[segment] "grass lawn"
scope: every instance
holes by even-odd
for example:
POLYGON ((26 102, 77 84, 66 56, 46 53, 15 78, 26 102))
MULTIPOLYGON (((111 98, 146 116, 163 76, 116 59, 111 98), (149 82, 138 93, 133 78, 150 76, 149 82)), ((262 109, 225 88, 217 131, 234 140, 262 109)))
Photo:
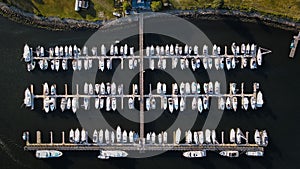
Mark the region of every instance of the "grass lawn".
POLYGON ((62 18, 66 18, 83 19, 91 21, 97 20, 108 19, 112 18, 113 6, 113 4, 114 0, 90 0, 90 5, 87 11, 83 9, 78 12, 77 13, 74 9, 75 5, 75 0, 0 0, 1 2, 5 2, 11 5, 17 6, 17 7, 26 11, 34 13, 38 15, 47 16, 56 16, 62 18))

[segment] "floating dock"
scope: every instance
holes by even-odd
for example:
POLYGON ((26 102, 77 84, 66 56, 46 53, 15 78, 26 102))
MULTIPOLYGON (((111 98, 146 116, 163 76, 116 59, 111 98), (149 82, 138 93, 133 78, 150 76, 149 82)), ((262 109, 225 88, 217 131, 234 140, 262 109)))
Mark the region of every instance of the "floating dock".
POLYGON ((289 56, 290 58, 294 58, 294 54, 295 55, 298 44, 298 42, 300 39, 300 32, 299 30, 298 36, 294 36, 293 39, 293 40, 290 47, 291 48, 289 56))

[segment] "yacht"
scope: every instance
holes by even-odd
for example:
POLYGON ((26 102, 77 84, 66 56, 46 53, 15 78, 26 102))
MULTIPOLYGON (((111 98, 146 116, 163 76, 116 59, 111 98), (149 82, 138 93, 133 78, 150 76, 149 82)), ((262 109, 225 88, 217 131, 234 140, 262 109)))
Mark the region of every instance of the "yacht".
POLYGON ((87 141, 88 136, 87 135, 87 131, 84 130, 86 129, 82 129, 81 134, 81 143, 86 143, 87 141))
POLYGON ((232 107, 235 112, 237 109, 237 103, 238 105, 237 101, 237 97, 233 97, 232 100, 232 107))
POLYGON ((219 154, 223 156, 232 158, 235 157, 239 157, 239 151, 221 151, 219 154))
POLYGON ((72 109, 73 113, 77 113, 76 112, 78 108, 78 99, 76 98, 72 98, 72 109))
POLYGON ((230 70, 231 68, 231 59, 227 57, 225 60, 226 60, 226 66, 227 70, 230 70))
POLYGON ((66 98, 62 98, 61 101, 60 107, 62 112, 65 110, 67 103, 66 98))
POLYGON ((199 113, 202 113, 203 109, 202 100, 199 96, 197 103, 198 105, 198 109, 199 113))
POLYGON ((103 130, 101 129, 98 133, 98 140, 101 145, 103 142, 103 130))
POLYGON ((66 107, 69 111, 71 108, 71 103, 72 105, 71 98, 67 98, 67 106, 66 107))
POLYGON ((183 81, 180 85, 180 93, 182 96, 185 92, 185 83, 183 81))
POLYGON ((196 92, 197 94, 197 83, 196 82, 192 82, 191 85, 191 93, 195 94, 196 92))
POLYGON ((204 110, 210 109, 209 108, 209 97, 208 96, 204 96, 203 99, 203 106, 204 110))
POLYGON ((129 110, 130 109, 134 109, 134 100, 131 96, 128 101, 129 110))
POLYGON ((193 132, 194 143, 197 144, 199 144, 199 140, 198 133, 197 132, 193 132))
POLYGON ((206 57, 204 57, 202 61, 203 63, 203 64, 205 71, 208 67, 208 62, 206 57))
POLYGON ((185 103, 184 98, 181 97, 180 102, 180 111, 184 111, 185 109, 185 103))
POLYGON ((116 95, 117 93, 117 88, 115 83, 114 81, 111 85, 111 93, 112 95, 116 95))
POLYGON ((214 88, 213 89, 213 84, 214 83, 210 82, 208 84, 208 92, 209 94, 213 94, 214 88))
POLYGON ((262 92, 260 90, 257 95, 256 106, 257 107, 262 107, 263 103, 264 103, 263 98, 262 92))
POLYGON ((124 130, 122 136, 122 141, 123 143, 127 143, 127 132, 128 131, 124 130))
POLYGON ((199 131, 198 134, 199 139, 199 143, 202 144, 204 143, 204 132, 203 131, 199 131))
POLYGON ((224 58, 222 57, 218 60, 220 61, 219 65, 220 69, 222 69, 223 71, 224 67, 224 58))
POLYGON ((97 157, 100 159, 109 159, 111 157, 127 157, 128 155, 128 153, 124 151, 118 150, 108 150, 110 151, 105 150, 101 150, 100 153, 101 154, 97 157))
POLYGON ((23 52, 23 58, 25 61, 26 62, 30 62, 31 58, 31 52, 29 46, 26 44, 25 44, 23 52))
POLYGON ((93 143, 98 143, 98 139, 99 139, 97 130, 94 130, 93 134, 93 138, 92 139, 93 143))
POLYGON ((116 102, 116 98, 114 96, 111 101, 112 106, 111 106, 113 111, 115 111, 117 108, 116 102))
POLYGON ((195 96, 192 101, 192 110, 196 110, 197 108, 197 100, 195 96))
POLYGON ((219 97, 218 102, 218 109, 223 110, 225 109, 225 102, 223 97, 219 97))
POLYGON ((72 128, 69 133, 69 141, 70 143, 74 143, 74 139, 75 135, 74 134, 74 130, 72 128))
POLYGON ((151 107, 150 100, 150 98, 146 98, 146 110, 149 111, 151 107))
POLYGON ((179 144, 179 143, 181 139, 181 131, 179 127, 176 131, 175 136, 175 144, 179 144))
POLYGON ((242 108, 247 111, 248 109, 249 101, 247 97, 243 97, 242 100, 243 98, 243 103, 242 108))
POLYGON ((226 109, 228 110, 232 109, 232 107, 231 98, 229 97, 227 97, 226 102, 226 109))
POLYGON ((234 129, 231 129, 230 132, 230 141, 231 143, 235 143, 235 141, 236 137, 235 139, 236 133, 234 129))
POLYGON ((172 98, 168 98, 168 105, 170 113, 173 113, 174 106, 173 105, 173 99, 172 98))
POLYGON ((261 133, 261 138, 262 144, 263 146, 267 146, 268 144, 268 138, 266 130, 263 130, 261 133))
POLYGON ((236 61, 234 56, 231 61, 231 68, 234 69, 235 69, 236 65, 236 61))
POLYGON ((210 58, 207 58, 208 64, 209 69, 212 69, 213 63, 213 62, 212 58, 208 57, 210 58))
POLYGON ((206 94, 208 93, 208 83, 204 83, 203 86, 205 95, 206 94))
POLYGON ((99 61, 98 65, 100 70, 103 72, 105 67, 105 62, 103 57, 102 56, 99 60, 99 61))
POLYGON ((114 143, 115 141, 115 135, 113 131, 111 133, 111 143, 114 143))
POLYGON ((80 132, 78 128, 75 130, 75 134, 74 141, 75 143, 79 143, 80 141, 80 132))
POLYGON ((25 106, 27 107, 31 107, 32 105, 32 99, 31 94, 29 89, 28 87, 25 91, 25 92, 24 96, 25 94, 24 102, 25 106))
POLYGON ((186 133, 185 137, 186 141, 186 144, 188 144, 192 143, 192 134, 190 130, 189 129, 186 133))
POLYGON ((259 48, 258 51, 256 58, 257 58, 257 63, 260 67, 262 64, 262 57, 261 48, 259 48))
POLYGON ((102 109, 104 108, 104 99, 102 98, 100 98, 100 106, 99 104, 101 110, 102 109))
POLYGON ((219 144, 217 140, 216 139, 216 131, 214 130, 211 131, 211 135, 212 143, 215 144, 219 144))
POLYGON ((100 98, 98 97, 96 98, 95 99, 95 109, 99 109, 100 107, 100 98))
POLYGON ((72 63, 72 68, 74 71, 78 70, 78 64, 77 60, 73 60, 72 63))
POLYGON ((263 156, 264 152, 263 154, 263 151, 247 151, 245 154, 248 156, 252 156, 259 157, 263 156))
POLYGON ((129 142, 132 143, 134 142, 133 133, 133 131, 130 131, 128 135, 129 135, 129 142))
POLYGON ((199 94, 201 93, 201 88, 200 83, 197 83, 197 88, 196 86, 197 94, 199 94))
POLYGON ((162 85, 162 90, 163 94, 166 94, 167 90, 166 88, 166 84, 164 82, 162 85))
POLYGON ((55 150, 37 150, 35 155, 37 159, 38 158, 54 158, 61 157, 63 153, 59 151, 55 150))
POLYGON ((45 95, 49 95, 49 87, 47 82, 43 84, 43 94, 45 95))
POLYGON ((177 83, 173 83, 175 84, 172 84, 172 93, 173 95, 177 95, 178 93, 178 87, 177 83))
POLYGON ((208 129, 206 129, 205 132, 205 142, 209 144, 211 144, 211 131, 208 129))
POLYGON ((105 94, 105 84, 102 82, 100 86, 100 94, 103 95, 105 94))
POLYGON ((173 97, 173 102, 175 110, 178 110, 179 106, 179 104, 178 97, 176 96, 173 97))
POLYGON ((106 97, 106 111, 110 111, 111 109, 111 101, 110 97, 106 97))
POLYGON ((110 143, 110 138, 109 131, 106 129, 104 133, 105 143, 108 144, 110 143))
POLYGON ((250 99, 251 108, 254 110, 256 109, 256 100, 254 96, 253 95, 250 99))

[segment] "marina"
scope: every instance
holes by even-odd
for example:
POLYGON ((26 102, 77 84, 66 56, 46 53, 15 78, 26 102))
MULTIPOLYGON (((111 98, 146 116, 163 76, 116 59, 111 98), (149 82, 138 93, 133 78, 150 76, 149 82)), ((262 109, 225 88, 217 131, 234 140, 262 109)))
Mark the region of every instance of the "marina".
MULTIPOLYGON (((199 151, 204 151, 206 157, 206 151, 216 151, 222 153, 230 153, 232 150, 238 153, 245 153, 249 156, 262 156, 265 148, 268 144, 268 137, 265 130, 260 131, 258 135, 254 135, 255 141, 259 136, 260 142, 252 143, 248 143, 249 132, 247 131, 244 136, 238 127, 236 130, 236 135, 232 136, 232 132, 230 132, 230 139, 234 138, 235 141, 230 143, 224 143, 224 131, 221 132, 220 143, 217 141, 216 132, 215 130, 206 129, 205 132, 201 131, 194 131, 194 136, 189 129, 182 137, 180 128, 173 132, 173 141, 168 143, 166 131, 159 133, 157 139, 155 137, 155 133, 147 133, 147 139, 151 134, 151 139, 141 140, 138 134, 133 131, 130 131, 128 136, 126 130, 122 132, 120 127, 118 125, 116 131, 100 130, 94 130, 93 135, 88 136, 88 132, 83 129, 81 131, 77 128, 75 131, 71 128, 68 142, 65 137, 65 132, 61 132, 61 143, 53 143, 53 131, 50 132, 50 143, 41 143, 42 135, 40 131, 36 131, 36 143, 29 143, 29 132, 23 132, 23 140, 27 142, 23 150, 30 151, 52 150, 61 151, 124 151, 126 154, 130 151, 137 151, 141 152, 150 151, 184 151, 183 156, 188 158, 199 157, 194 154, 193 156, 187 155, 191 153, 197 153, 199 151), (88 137, 92 138, 92 142, 88 142, 88 137), (238 139, 243 139, 243 142, 239 142, 238 139), (208 138, 214 140, 212 143, 208 138), (199 140, 205 140, 200 142, 199 140)), ((256 129, 255 133, 259 131, 256 129)), ((227 156, 226 154, 222 156, 227 156)))
MULTIPOLYGON (((122 92, 124 88, 123 84, 109 83, 98 83, 93 85, 92 83, 86 83, 82 86, 76 85, 76 93, 68 94, 68 87, 65 83, 64 89, 65 91, 63 95, 56 92, 57 90, 55 83, 49 87, 48 83, 43 83, 43 92, 41 95, 35 94, 33 85, 26 89, 24 95, 24 105, 31 108, 33 110, 35 106, 34 99, 43 99, 43 110, 47 113, 54 110, 59 106, 61 111, 72 110, 74 114, 81 107, 85 110, 89 110, 92 106, 96 109, 104 109, 107 111, 117 111, 117 99, 121 100, 120 108, 124 109, 124 101, 128 105, 129 109, 134 109, 134 98, 144 98, 145 101, 141 99, 140 110, 147 110, 159 108, 159 106, 156 106, 158 101, 162 102, 160 108, 165 110, 168 108, 171 114, 174 110, 185 111, 186 109, 186 99, 192 99, 192 104, 191 106, 192 110, 198 110, 200 113, 204 110, 210 109, 210 98, 218 98, 218 108, 221 110, 232 110, 237 111, 238 107, 238 98, 240 98, 240 107, 245 110, 248 110, 248 107, 255 109, 262 107, 264 103, 263 99, 263 95, 260 89, 259 83, 253 83, 253 93, 244 93, 244 83, 241 84, 239 89, 237 83, 229 83, 229 91, 226 95, 221 93, 221 85, 218 81, 201 84, 197 82, 181 82, 180 84, 174 83, 172 85, 172 93, 166 93, 167 85, 164 83, 158 82, 156 86, 156 93, 152 93, 152 87, 149 83, 150 93, 146 94, 140 93, 142 87, 140 84, 140 91, 137 84, 132 84, 132 93, 126 94, 122 92), (79 88, 83 88, 83 92, 80 92, 79 88), (92 99, 95 106, 91 105, 92 99), (82 105, 80 102, 83 100, 82 105)), ((139 83, 142 84, 143 80, 139 83)))

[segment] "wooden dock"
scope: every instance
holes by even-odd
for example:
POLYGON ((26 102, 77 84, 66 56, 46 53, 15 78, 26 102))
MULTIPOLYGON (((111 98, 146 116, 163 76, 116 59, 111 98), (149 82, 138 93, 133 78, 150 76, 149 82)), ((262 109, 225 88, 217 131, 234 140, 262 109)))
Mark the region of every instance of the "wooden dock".
POLYGON ((291 46, 291 48, 289 56, 290 58, 294 58, 298 44, 298 42, 300 39, 300 32, 299 30, 298 36, 294 36, 293 39, 293 46, 291 46))
POLYGON ((139 120, 140 128, 140 139, 144 139, 144 66, 143 57, 144 59, 143 52, 143 14, 140 14, 139 17, 139 46, 140 64, 139 80, 140 94, 139 98, 140 100, 140 122, 139 120))

